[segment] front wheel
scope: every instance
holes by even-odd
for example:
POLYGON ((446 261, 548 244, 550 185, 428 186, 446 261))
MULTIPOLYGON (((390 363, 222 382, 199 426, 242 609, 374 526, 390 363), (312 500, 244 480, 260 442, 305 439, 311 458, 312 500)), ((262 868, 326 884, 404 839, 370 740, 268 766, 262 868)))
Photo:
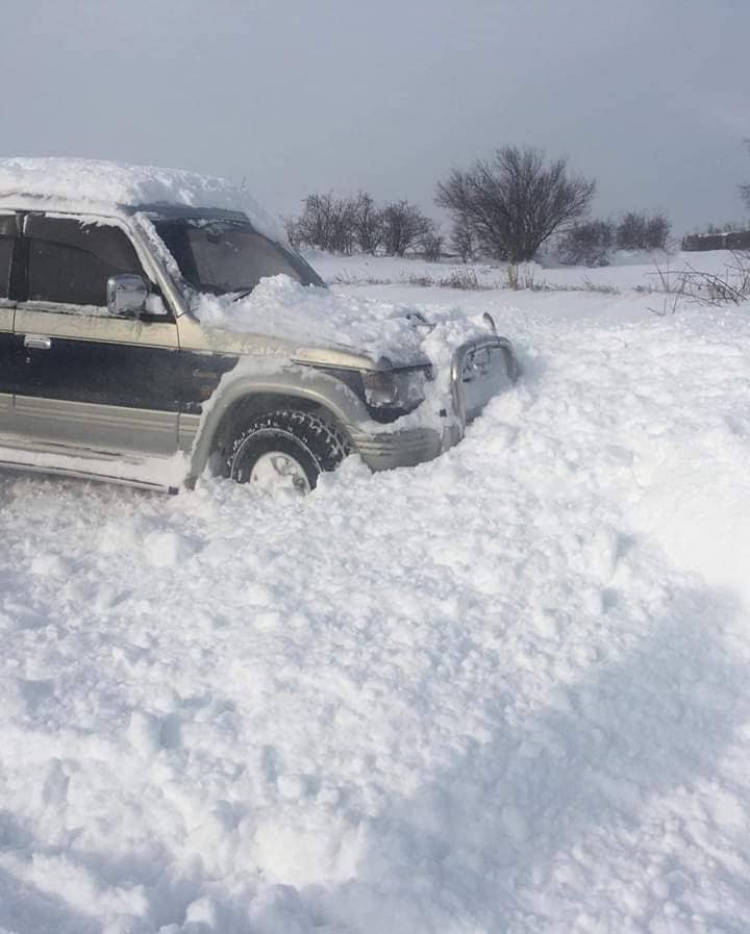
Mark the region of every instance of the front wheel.
POLYGON ((279 410, 255 417, 243 426, 231 443, 225 464, 227 476, 239 483, 248 483, 267 492, 276 492, 284 489, 304 494, 314 489, 321 472, 334 470, 350 451, 348 440, 337 427, 313 414, 294 410, 279 410))

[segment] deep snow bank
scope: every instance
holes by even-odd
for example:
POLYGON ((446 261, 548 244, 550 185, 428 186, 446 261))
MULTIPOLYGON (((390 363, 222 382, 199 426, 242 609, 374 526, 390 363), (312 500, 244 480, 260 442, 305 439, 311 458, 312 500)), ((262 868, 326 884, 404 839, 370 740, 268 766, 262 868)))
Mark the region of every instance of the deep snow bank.
MULTIPOLYGON (((698 532, 715 554, 746 556, 747 538, 728 539, 711 502, 739 511, 747 486, 750 329, 743 313, 656 320, 643 300, 533 295, 462 295, 424 291, 427 303, 461 303, 470 316, 486 307, 525 351, 525 380, 491 405, 458 448, 420 468, 373 476, 352 460, 305 501, 272 501, 224 483, 202 484, 194 494, 167 499, 91 485, 8 477, 0 478, 0 626, 4 634, 0 696, 0 927, 21 933, 293 934, 297 932, 585 934, 702 934, 749 929, 750 612, 738 579, 712 580, 705 561, 682 560, 675 546, 698 532), (702 510, 683 510, 681 493, 703 496, 705 522, 690 526, 702 510)), ((403 291, 382 289, 377 295, 403 301, 403 291)))

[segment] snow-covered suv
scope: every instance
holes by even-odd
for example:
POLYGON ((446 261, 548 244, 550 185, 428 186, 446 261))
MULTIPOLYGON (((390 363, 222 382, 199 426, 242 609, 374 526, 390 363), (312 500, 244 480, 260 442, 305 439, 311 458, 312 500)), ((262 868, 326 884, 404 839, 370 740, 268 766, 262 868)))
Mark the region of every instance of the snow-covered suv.
POLYGON ((351 299, 326 290, 316 273, 288 244, 272 220, 228 183, 183 172, 72 160, 0 159, 0 464, 169 489, 192 483, 209 466, 240 482, 283 483, 305 492, 313 487, 321 471, 334 469, 349 452, 357 452, 373 470, 413 464, 432 458, 462 438, 466 423, 518 372, 510 341, 486 330, 467 336, 465 320, 428 321, 421 312, 351 299))

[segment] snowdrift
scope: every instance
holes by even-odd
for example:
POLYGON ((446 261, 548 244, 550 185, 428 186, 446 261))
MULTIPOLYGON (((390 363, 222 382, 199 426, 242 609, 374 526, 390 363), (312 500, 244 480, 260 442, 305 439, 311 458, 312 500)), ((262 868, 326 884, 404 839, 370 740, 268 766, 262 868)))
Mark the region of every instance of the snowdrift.
POLYGON ((669 320, 651 315, 647 296, 492 292, 473 294, 372 285, 346 294, 462 311, 471 318, 487 309, 523 351, 524 380, 492 403, 456 449, 416 469, 372 476, 353 459, 305 500, 272 500, 222 482, 202 482, 195 493, 170 499, 87 484, 6 476, 0 477, 0 624, 4 637, 0 699, 0 929, 26 934, 247 934, 417 934, 572 934, 699 934, 750 929, 749 625, 750 318, 747 311, 684 310, 669 320))

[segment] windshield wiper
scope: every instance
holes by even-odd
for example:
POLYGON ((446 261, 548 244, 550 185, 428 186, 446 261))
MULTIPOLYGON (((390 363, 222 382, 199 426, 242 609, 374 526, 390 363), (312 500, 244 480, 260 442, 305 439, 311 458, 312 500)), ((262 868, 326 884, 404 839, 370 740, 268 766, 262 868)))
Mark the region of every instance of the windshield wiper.
POLYGON ((255 287, 254 286, 249 288, 233 293, 235 297, 231 301, 235 302, 239 301, 251 294, 255 287))

